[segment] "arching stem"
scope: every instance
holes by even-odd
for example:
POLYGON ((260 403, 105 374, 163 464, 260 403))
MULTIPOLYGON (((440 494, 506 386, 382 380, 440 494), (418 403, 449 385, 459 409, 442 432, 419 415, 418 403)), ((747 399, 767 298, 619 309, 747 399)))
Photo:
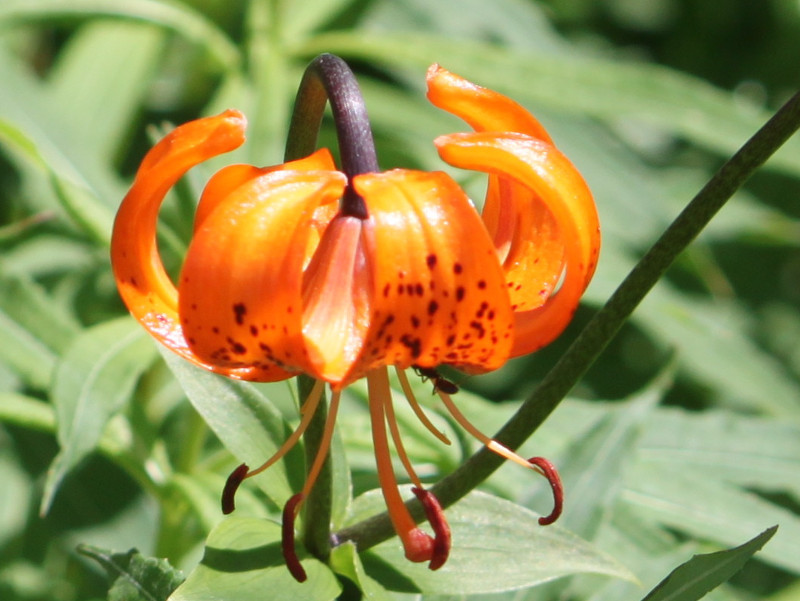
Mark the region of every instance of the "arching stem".
MULTIPOLYGON (((286 146, 285 159, 292 160, 306 156, 316 149, 317 138, 326 102, 330 102, 337 133, 341 162, 341 169, 351 181, 354 175, 379 171, 372 133, 364 101, 354 75, 346 63, 338 57, 330 54, 322 54, 315 58, 306 69, 297 94, 286 146)), ((343 214, 364 219, 368 216, 367 206, 349 183, 339 208, 343 214)))

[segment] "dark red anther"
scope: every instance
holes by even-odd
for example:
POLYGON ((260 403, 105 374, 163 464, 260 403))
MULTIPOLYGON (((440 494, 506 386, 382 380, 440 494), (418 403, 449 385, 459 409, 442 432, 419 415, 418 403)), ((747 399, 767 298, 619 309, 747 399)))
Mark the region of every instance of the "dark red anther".
POLYGON ((224 487, 221 499, 222 512, 226 515, 232 513, 235 509, 235 502, 234 497, 241 483, 247 476, 249 469, 247 465, 243 463, 236 468, 229 476, 224 487))
POLYGON ((556 521, 562 512, 564 496, 563 486, 557 470, 553 464, 545 458, 541 457, 533 457, 527 460, 531 464, 539 468, 550 484, 552 489, 554 500, 554 508, 548 516, 540 517, 538 521, 540 525, 549 525, 556 521))
POLYGON ((412 491, 422 504, 426 517, 434 532, 433 548, 428 568, 435 571, 442 566, 448 558, 451 546, 451 531, 441 506, 436 496, 427 490, 414 487, 412 491))
POLYGON ((288 569, 294 578, 299 582, 303 582, 307 579, 307 575, 297 556, 295 546, 295 536, 294 525, 300 503, 304 500, 305 496, 303 493, 297 493, 289 499, 284 507, 282 515, 282 551, 288 569))

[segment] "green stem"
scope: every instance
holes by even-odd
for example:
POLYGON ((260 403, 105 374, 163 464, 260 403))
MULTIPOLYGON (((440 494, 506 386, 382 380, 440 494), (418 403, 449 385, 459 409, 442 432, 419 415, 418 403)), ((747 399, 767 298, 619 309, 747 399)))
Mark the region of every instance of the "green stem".
MULTIPOLYGON (((317 138, 326 104, 330 102, 337 131, 343 172, 351 179, 356 174, 378 170, 373 140, 363 99, 353 73, 342 59, 328 54, 324 54, 312 60, 305 72, 297 94, 285 151, 285 160, 289 161, 310 155, 316 148, 317 138)), ((304 526, 303 541, 308 551, 324 561, 330 553, 330 530, 333 494, 333 477, 330 456, 328 455, 316 482, 304 503, 304 526)), ((327 414, 327 405, 322 399, 303 437, 307 466, 311 466, 321 445, 327 414)), ((368 215, 363 201, 348 184, 340 208, 343 214, 364 218, 368 215)), ((315 383, 312 378, 300 375, 298 379, 298 392, 302 403, 307 399, 315 383)))
MULTIPOLYGON (((305 547, 313 556, 325 561, 330 553, 330 525, 332 517, 333 483, 333 475, 330 454, 328 454, 315 483, 304 502, 303 541, 305 547)), ((321 446, 327 417, 327 405, 323 397, 320 402, 316 411, 303 436, 306 464, 308 469, 313 463, 321 446)), ((316 383, 314 379, 304 374, 297 377, 298 392, 301 402, 305 402, 316 383)))
MULTIPOLYGON (((725 203, 764 162, 800 128, 800 92, 798 92, 728 161, 720 168, 627 276, 605 305, 601 308, 517 412, 496 434, 495 439, 513 449, 519 447, 544 421, 579 380, 605 348, 637 306, 676 258, 702 230, 725 203)), ((443 479, 431 489, 444 507, 451 505, 471 491, 496 470, 503 462, 501 458, 484 447, 471 457, 453 473, 443 479)), ((334 534, 338 542, 353 541, 361 551, 391 537, 394 533, 388 516, 384 512, 334 534)), ((409 501, 409 508, 414 507, 414 516, 421 520, 422 514, 417 502, 409 501)))
POLYGON ((351 185, 353 175, 379 171, 372 133, 364 101, 354 75, 343 60, 331 54, 322 54, 311 62, 305 72, 298 91, 286 145, 285 160, 291 160, 306 156, 315 150, 318 133, 326 103, 330 102, 336 127, 343 172, 348 176, 348 183, 340 208, 342 214, 363 218, 367 218, 367 207, 351 185))

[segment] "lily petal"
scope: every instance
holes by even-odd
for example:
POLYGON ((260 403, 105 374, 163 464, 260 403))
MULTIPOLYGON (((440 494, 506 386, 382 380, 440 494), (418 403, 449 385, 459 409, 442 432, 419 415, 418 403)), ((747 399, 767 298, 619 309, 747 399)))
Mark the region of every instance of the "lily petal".
POLYGON ((310 225, 318 208, 339 199, 346 183, 344 175, 335 171, 292 170, 290 163, 279 170, 267 170, 232 190, 203 217, 187 253, 179 284, 180 314, 187 341, 195 354, 207 363, 228 368, 254 369, 262 380, 281 379, 294 372, 315 373, 307 355, 303 335, 302 271, 309 249, 310 225))
POLYGON ((428 88, 427 97, 432 104, 457 116, 464 120, 476 131, 510 131, 519 132, 552 143, 549 135, 543 126, 520 104, 501 94, 473 83, 435 64, 428 69, 426 76, 428 88))
MULTIPOLYGON (((557 225, 541 200, 526 187, 506 178, 490 175, 482 216, 492 238, 505 271, 512 305, 515 311, 533 310, 544 303, 557 283, 563 267, 563 244, 560 239, 557 225)), ((476 131, 502 131, 522 133, 552 144, 552 140, 543 126, 521 105, 500 93, 477 85, 434 64, 427 72, 428 98, 436 106, 461 118, 476 131)))
MULTIPOLYGON (((510 132, 477 132, 442 136, 435 141, 441 157, 447 162, 457 167, 482 171, 511 179, 530 190, 552 214, 564 252, 566 271, 558 291, 540 307, 515 314, 515 339, 512 356, 529 353, 549 343, 565 328, 577 307, 580 298, 594 272, 599 251, 599 223, 592 197, 582 177, 564 155, 551 145, 526 135, 510 132)), ((546 238, 550 243, 554 237, 550 233, 546 238)), ((536 231, 529 234, 536 242, 536 231)))
POLYGON ((445 363, 474 374, 498 368, 507 360, 513 337, 513 319, 504 277, 491 242, 479 216, 464 193, 450 177, 441 172, 430 173, 402 170, 395 170, 379 174, 365 174, 354 177, 355 190, 365 198, 370 211, 371 247, 366 255, 373 258, 372 270, 374 290, 370 332, 355 373, 362 373, 379 365, 392 364, 402 369, 414 365, 432 367, 445 363))
POLYGON ((243 143, 246 119, 239 111, 229 110, 219 115, 190 122, 178 127, 166 136, 148 152, 141 164, 131 188, 122 203, 116 217, 111 241, 111 257, 114 274, 120 294, 134 317, 159 341, 183 357, 208 369, 234 377, 249 378, 249 370, 223 369, 203 363, 188 346, 179 323, 177 292, 161 261, 157 247, 156 230, 159 209, 169 189, 192 167, 216 155, 233 150, 243 143))

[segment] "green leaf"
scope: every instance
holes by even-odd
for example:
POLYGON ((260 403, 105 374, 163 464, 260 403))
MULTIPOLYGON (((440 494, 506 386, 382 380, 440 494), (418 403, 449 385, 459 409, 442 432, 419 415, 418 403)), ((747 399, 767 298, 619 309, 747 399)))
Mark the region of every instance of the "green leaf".
POLYGON ((296 39, 301 36, 306 36, 315 29, 320 27, 347 9, 348 5, 353 4, 355 0, 306 0, 302 2, 293 2, 287 3, 282 7, 286 14, 282 15, 283 21, 282 25, 284 39, 296 39))
MULTIPOLYGON (((224 445, 232 454, 252 468, 259 466, 273 455, 290 434, 291 429, 277 409, 257 388, 246 382, 234 380, 211 373, 193 365, 166 349, 160 349, 166 363, 175 376, 192 404, 224 445)), ((255 476, 253 480, 277 506, 282 507, 289 498, 302 487, 305 470, 302 454, 298 449, 293 449, 286 457, 261 475, 255 476)))
MULTIPOLYGON (((65 156, 56 147, 56 143, 49 139, 49 133, 38 132, 39 141, 31 137, 15 124, 0 118, 0 141, 22 155, 29 162, 39 168, 45 173, 66 213, 94 240, 106 246, 110 243, 110 234, 112 229, 113 217, 111 210, 98 199, 98 195, 93 192, 89 184, 65 156), (41 149, 43 143, 46 149, 41 149)), ((0 96, 0 113, 9 110, 5 108, 0 96)), ((1 57, 0 58, 0 77, 4 76, 1 57)), ((120 196, 113 193, 112 197, 120 196)))
POLYGON ((114 22, 106 20, 88 23, 71 36, 65 47, 59 52, 57 61, 48 75, 48 94, 51 103, 58 106, 62 121, 70 137, 81 140, 81 147, 94 154, 98 161, 106 163, 117 154, 130 134, 129 128, 140 110, 157 68, 163 59, 165 33, 159 29, 128 22, 114 22))
POLYGON ((35 398, 12 392, 0 392, 0 422, 7 422, 25 428, 45 432, 54 432, 56 424, 54 412, 51 405, 35 398))
POLYGON ((330 558, 331 567, 337 572, 345 576, 356 585, 368 601, 386 601, 390 599, 389 594, 383 586, 367 574, 354 543, 346 542, 333 549, 330 558))
POLYGON ((101 16, 125 19, 155 24, 174 31, 186 39, 206 48, 217 63, 227 68, 232 68, 239 64, 240 56, 237 48, 225 33, 203 15, 190 9, 183 4, 153 0, 128 0, 121 2, 114 0, 5 0, 0 7, 0 29, 32 22, 51 22, 78 18, 87 19, 101 16))
POLYGON ((46 389, 49 383, 55 366, 56 356, 48 347, 0 309, 0 360, 12 368, 30 387, 41 390, 46 389))
POLYGON ((299 599, 310 601, 327 601, 337 598, 341 589, 335 576, 329 568, 315 558, 308 557, 298 544, 297 551, 308 577, 304 583, 297 582, 286 568, 281 550, 281 528, 279 524, 266 520, 233 517, 226 519, 210 533, 202 561, 170 598, 170 601, 197 601, 201 599, 224 599, 228 601, 250 601, 267 597, 270 601, 295 601, 299 599))
POLYGON ((725 582, 740 570, 748 559, 768 542, 776 532, 778 526, 773 526, 749 541, 737 547, 719 552, 694 556, 691 560, 678 567, 642 600, 645 601, 694 601, 701 598, 712 589, 725 582))
POLYGON ((184 579, 184 575, 170 565, 166 559, 146 557, 134 549, 124 553, 114 553, 88 545, 82 545, 77 548, 80 553, 97 561, 106 571, 112 583, 107 597, 108 601, 165 601, 184 579))
POLYGON ((48 472, 41 508, 43 514, 47 513, 62 479, 81 460, 96 447, 109 420, 128 400, 140 375, 146 370, 156 357, 152 342, 139 325, 129 317, 124 317, 89 328, 78 336, 59 362, 50 396, 56 410, 58 429, 58 439, 61 449, 48 472))
MULTIPOLYGON (((565 509, 560 525, 590 540, 594 539, 620 492, 623 472, 633 461, 641 430, 642 422, 646 419, 662 396, 665 377, 661 379, 617 411, 613 411, 600 420, 585 437, 575 440, 573 446, 564 453, 565 459, 560 469, 565 490, 570 491, 565 501, 565 509)), ((533 502, 539 501, 543 495, 539 494, 533 502)))
MULTIPOLYGON (((590 573, 632 579, 629 571, 601 553, 590 544, 558 526, 539 526, 537 515, 521 506, 485 493, 475 491, 444 511, 452 531, 452 551, 447 563, 434 573, 426 565, 411 563, 404 558, 402 547, 395 537, 363 553, 361 558, 368 574, 390 590, 431 594, 470 594, 499 592, 529 587, 571 574, 590 573)), ((380 491, 370 491, 354 500, 352 523, 386 509, 380 491)))
POLYGON ((800 501, 800 420, 758 417, 753 415, 741 415, 718 410, 711 410, 700 413, 674 408, 662 408, 649 418, 639 448, 639 460, 650 470, 657 471, 666 466, 678 466, 709 478, 763 490, 790 492, 800 501))
POLYGON ((771 544, 760 556, 761 560, 800 574, 800 555, 796 554, 797 542, 800 537, 800 517, 788 509, 775 504, 754 493, 712 477, 701 471, 693 471, 680 464, 655 466, 646 462, 638 462, 626 475, 625 488, 620 498, 622 502, 616 509, 620 512, 634 512, 647 519, 703 540, 712 540, 724 545, 730 545, 771 524, 780 524, 781 528, 771 544))
POLYGON ((0 309, 6 312, 16 323, 25 328, 34 336, 54 351, 62 353, 80 329, 80 323, 53 299, 47 295, 43 289, 30 278, 22 274, 8 275, 4 261, 0 266, 0 309))

